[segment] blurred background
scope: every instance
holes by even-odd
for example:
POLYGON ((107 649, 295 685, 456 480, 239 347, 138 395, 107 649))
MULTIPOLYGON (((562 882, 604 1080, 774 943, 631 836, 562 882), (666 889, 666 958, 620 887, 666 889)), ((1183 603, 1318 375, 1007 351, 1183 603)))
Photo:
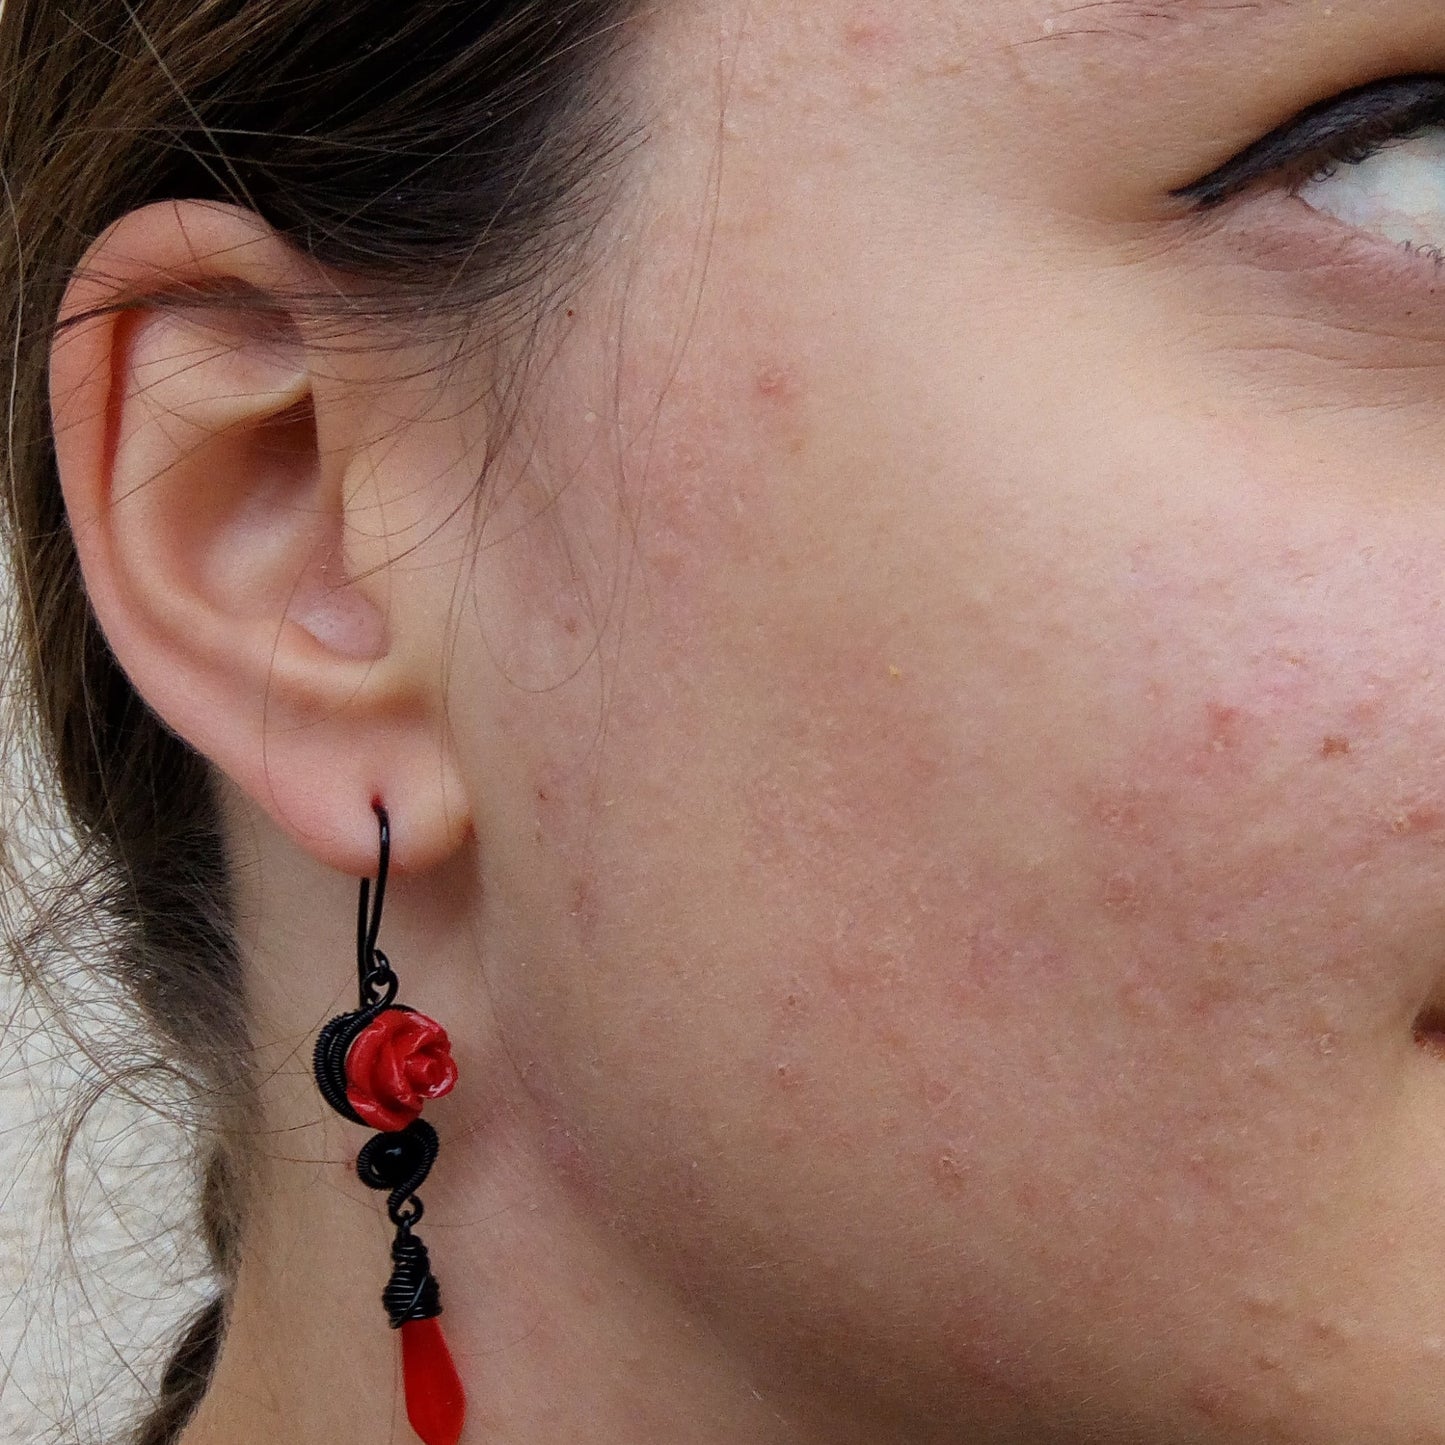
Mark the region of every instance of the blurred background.
MULTIPOLYGON (((105 919, 82 889, 58 885, 55 859, 67 846, 50 787, 19 714, 11 666, 0 684, 0 848, 0 1200, 0 1441, 5 1445, 120 1445, 126 1426, 154 1388, 179 1324, 209 1293, 193 1218, 195 1190, 183 1091, 145 1031, 97 976, 105 919), (59 938, 30 939, 37 902, 71 919, 59 938)), ((5 579, 0 576, 0 622, 10 636, 5 579)))

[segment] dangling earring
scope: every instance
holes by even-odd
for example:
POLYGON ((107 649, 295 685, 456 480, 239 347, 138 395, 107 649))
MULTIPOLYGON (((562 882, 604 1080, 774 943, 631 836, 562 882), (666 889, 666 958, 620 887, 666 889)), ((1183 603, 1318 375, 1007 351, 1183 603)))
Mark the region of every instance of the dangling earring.
POLYGON ((427 1248, 413 1231, 424 1211, 417 1193, 439 1155, 437 1132, 419 1117, 424 1101, 449 1093, 458 1077, 445 1030, 433 1020, 395 1001, 399 982, 385 954, 376 947, 389 865, 390 832, 387 811, 378 801, 373 806, 380 824, 380 851, 373 911, 368 915, 369 879, 361 880, 357 923, 358 1009, 330 1019, 318 1036, 314 1058, 315 1083, 328 1104, 346 1119, 379 1130, 359 1151, 356 1173, 369 1188, 388 1192, 388 1215, 396 1230, 391 1252, 394 1267, 381 1299, 393 1328, 400 1330, 406 1405, 411 1425, 425 1445, 457 1445, 465 1415, 465 1395, 437 1317, 441 1312, 438 1285, 430 1270, 427 1248))

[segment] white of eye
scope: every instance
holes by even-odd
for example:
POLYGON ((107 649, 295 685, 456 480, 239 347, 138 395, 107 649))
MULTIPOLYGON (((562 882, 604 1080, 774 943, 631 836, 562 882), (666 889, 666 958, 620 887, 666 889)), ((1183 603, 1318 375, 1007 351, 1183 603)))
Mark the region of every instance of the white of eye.
POLYGON ((1313 208, 1360 229, 1390 241, 1445 254, 1445 127, 1434 127, 1410 138, 1394 142, 1362 162, 1339 164, 1332 173, 1308 180, 1295 193, 1313 208))

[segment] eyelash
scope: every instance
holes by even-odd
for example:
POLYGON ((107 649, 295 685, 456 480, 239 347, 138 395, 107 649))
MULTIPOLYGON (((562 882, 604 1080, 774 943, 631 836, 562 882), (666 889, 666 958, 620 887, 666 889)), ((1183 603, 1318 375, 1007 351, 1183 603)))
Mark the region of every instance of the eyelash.
POLYGON ((1250 146, 1198 181, 1172 193, 1202 211, 1215 208, 1262 181, 1288 181, 1297 186, 1332 173, 1342 166, 1364 162, 1391 144, 1445 124, 1445 75, 1419 75, 1398 77, 1351 90, 1308 109, 1250 146))

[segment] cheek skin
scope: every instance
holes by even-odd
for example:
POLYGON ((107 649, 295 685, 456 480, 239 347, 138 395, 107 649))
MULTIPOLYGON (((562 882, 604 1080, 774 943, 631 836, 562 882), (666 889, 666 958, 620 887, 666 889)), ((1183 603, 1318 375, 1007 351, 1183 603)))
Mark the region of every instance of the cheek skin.
MULTIPOLYGON (((1171 1409, 1199 1427, 1305 1417, 1317 1373, 1343 1366, 1374 1287, 1330 1255, 1380 1208, 1381 1140, 1400 1135, 1399 1079, 1416 1065, 1409 1024, 1439 972, 1438 909, 1421 901, 1442 860, 1429 555, 1405 529, 1354 530, 1254 505, 1204 524, 1105 525, 1087 586, 1049 582, 1056 558, 1020 553, 997 566, 1033 604, 975 610, 959 601, 956 571, 916 570, 904 599, 874 529, 822 542, 760 470, 780 461, 719 452, 650 495, 626 648, 618 653, 591 808, 540 810, 549 849, 570 860, 574 938, 546 1015, 513 1025, 534 1038, 550 1106, 566 1113, 590 1207, 617 1218, 725 1332, 762 1319, 795 1373, 860 1375, 874 1401, 932 1375, 935 1408, 1076 1410, 1109 1347, 1144 1360, 1161 1340, 1189 1339, 1193 1363, 1160 1376, 1171 1409)), ((806 367, 767 359, 738 368, 737 401, 783 412, 773 446, 807 432, 806 367)), ((1029 536, 1014 518, 973 515, 996 536, 1029 536)), ((698 419, 682 411, 671 453, 680 456, 698 419)), ((1418 1318, 1441 1317, 1441 1303, 1416 1286, 1418 1318)), ((917 562, 929 549, 896 532, 891 545, 917 562)), ((1405 1359, 1412 1343, 1403 1320, 1388 1340, 1405 1359)), ((1148 1419, 1151 1386, 1133 1404, 1148 1419)))
MULTIPOLYGON (((688 356, 629 352, 620 455, 596 489, 577 483, 558 512, 573 541, 540 569, 565 580, 576 556, 624 559, 592 589, 590 669, 507 703, 536 841, 533 915, 556 929, 495 950, 499 1014, 528 1088, 554 1124, 554 1165, 590 1216, 606 1221, 778 1391, 820 1383, 851 1404, 849 1443, 974 1417, 999 1440, 1375 1441, 1379 1399, 1433 1399, 1445 1302, 1430 1263, 1441 1238, 1445 1092, 1411 1041, 1411 1023, 1445 965, 1444 853, 1438 542, 1416 521, 1300 481, 1289 444, 1173 416, 1126 373, 1113 332, 1090 362, 1082 320, 1069 378, 1049 337, 969 337, 957 314, 930 342, 931 303, 830 273, 808 309, 791 277, 727 274, 721 259, 688 356), (846 292, 897 329, 871 351, 823 324, 846 292), (959 357, 990 356, 973 391, 959 357), (621 497, 628 526, 603 523, 621 497)), ((758 220, 722 216, 717 257, 758 244, 758 220)), ((563 626, 570 600, 520 650, 548 654, 563 626)), ((585 438, 555 473, 584 478, 585 438)), ((533 576, 534 599, 577 594, 533 576)))
MULTIPOLYGON (((726 317, 707 329, 736 341, 673 377, 662 410, 619 429, 646 439, 593 494, 574 486, 552 530, 517 532, 534 654, 579 647, 573 558, 618 554, 602 519, 627 498, 625 585, 593 587, 611 608, 580 608, 589 666, 504 694, 518 755, 531 758, 533 917, 556 920, 541 946, 523 933, 492 953, 527 965, 497 989, 506 1038, 564 1149, 555 1167, 589 1214, 610 1224, 780 1390, 821 1381, 875 1431, 972 1415, 1029 1440, 1024 1418, 1092 1439, 1082 1421, 1137 1419, 1141 1438, 1221 1439, 1271 1423, 1272 1439, 1338 1440, 1362 1351, 1391 1385, 1418 1395, 1428 1339, 1445 1333, 1445 1299, 1421 1265, 1438 1239, 1441 1144, 1419 1121, 1432 1094, 1409 1028, 1445 964, 1441 752, 1436 547, 1414 522, 1296 485, 1289 451, 1175 419, 1053 417, 1073 449, 1068 476, 1018 445, 1031 423, 962 396, 881 436, 838 363, 777 338, 807 330, 783 317, 750 330, 726 317), (1209 457, 1209 475, 1181 475, 1159 458, 1209 457), (1097 1387, 1129 1360, 1125 1399, 1097 1387), (938 412, 970 420, 924 443, 938 412)), ((927 355, 900 393, 928 397, 927 355)))

